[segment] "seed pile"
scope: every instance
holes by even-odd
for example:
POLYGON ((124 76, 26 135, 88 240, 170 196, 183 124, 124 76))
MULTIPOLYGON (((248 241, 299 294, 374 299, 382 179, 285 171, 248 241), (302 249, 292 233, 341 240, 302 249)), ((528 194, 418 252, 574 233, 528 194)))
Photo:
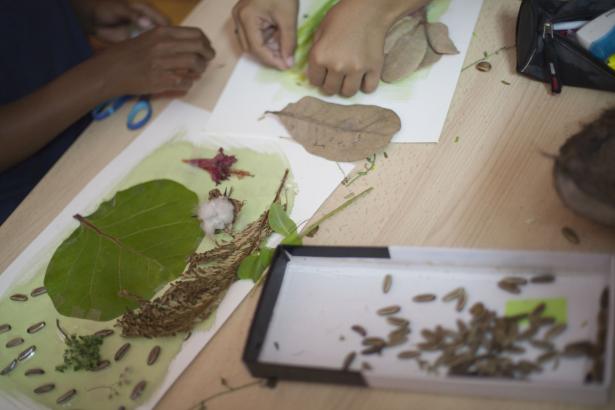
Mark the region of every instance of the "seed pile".
MULTIPOLYGON (((524 379, 533 374, 542 372, 546 365, 556 371, 561 360, 583 357, 591 359, 593 364, 586 378, 586 382, 603 382, 609 299, 607 288, 601 296, 596 343, 589 340, 578 340, 564 344, 558 341, 567 330, 566 323, 558 323, 554 317, 546 315, 546 303, 540 303, 531 312, 508 316, 500 316, 480 302, 475 303, 468 309, 471 317, 467 322, 458 318, 455 328, 447 328, 439 325, 421 330, 419 340, 413 341, 410 349, 403 349, 396 353, 399 360, 415 361, 421 370, 437 374, 442 368, 448 375, 524 379), (535 358, 525 354, 528 348, 538 349, 539 353, 535 358), (426 360, 425 355, 430 355, 433 360, 426 360)), ((342 367, 344 371, 348 371, 359 354, 366 356, 382 353, 385 349, 408 344, 411 332, 409 319, 399 316, 402 308, 396 304, 379 309, 375 312, 395 328, 385 337, 369 334, 363 326, 356 324, 350 328, 360 337, 363 348, 360 352, 352 351, 346 356, 342 367)), ((552 283, 555 279, 554 275, 545 273, 527 279, 515 276, 507 277, 498 282, 500 289, 519 295, 521 287, 530 284, 541 284, 552 283)), ((444 303, 457 301, 456 311, 462 311, 467 303, 467 291, 460 287, 449 292, 440 299, 444 303)), ((412 297, 415 304, 435 301, 437 296, 432 294, 422 294, 412 297)), ((361 370, 371 370, 371 364, 363 362, 361 370)), ((387 280, 392 283, 393 278, 387 280)))

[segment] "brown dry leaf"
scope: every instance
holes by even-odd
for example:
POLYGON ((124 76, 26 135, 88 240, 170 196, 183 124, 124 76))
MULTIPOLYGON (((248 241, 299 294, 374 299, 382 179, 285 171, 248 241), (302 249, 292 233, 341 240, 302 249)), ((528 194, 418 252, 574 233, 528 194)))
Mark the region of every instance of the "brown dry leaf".
POLYGON ((401 129, 401 121, 395 112, 381 107, 368 105, 343 105, 328 103, 313 97, 304 97, 297 102, 289 104, 281 111, 268 113, 277 115, 292 137, 304 147, 310 153, 333 161, 350 162, 364 159, 388 145, 394 134, 401 129))
POLYGON ((423 25, 418 25, 412 32, 402 35, 397 41, 389 53, 385 55, 384 63, 381 78, 385 82, 389 83, 398 81, 408 76, 418 69, 426 54, 428 46, 425 30, 423 25))
POLYGON ((448 26, 439 22, 427 24, 426 28, 427 36, 430 45, 437 54, 459 54, 459 52, 452 40, 450 39, 448 26))
POLYGON ((404 35, 412 32, 420 22, 420 19, 415 17, 410 16, 406 16, 396 21, 393 25, 389 30, 387 34, 385 39, 384 52, 385 55, 389 53, 393 48, 398 40, 404 35))
POLYGON ((441 59, 442 55, 435 52, 431 47, 432 46, 428 46, 425 56, 418 69, 429 67, 436 63, 441 59))

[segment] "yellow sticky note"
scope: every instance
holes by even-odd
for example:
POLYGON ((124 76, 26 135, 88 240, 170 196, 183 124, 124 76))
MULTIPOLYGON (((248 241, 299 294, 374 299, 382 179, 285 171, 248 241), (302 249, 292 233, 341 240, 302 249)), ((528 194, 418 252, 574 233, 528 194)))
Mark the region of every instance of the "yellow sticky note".
POLYGON ((513 316, 526 313, 531 313, 535 307, 541 303, 545 303, 546 308, 542 316, 555 318, 557 323, 567 323, 567 302, 565 298, 550 298, 548 299, 531 299, 511 300, 506 303, 505 312, 505 316, 513 316))

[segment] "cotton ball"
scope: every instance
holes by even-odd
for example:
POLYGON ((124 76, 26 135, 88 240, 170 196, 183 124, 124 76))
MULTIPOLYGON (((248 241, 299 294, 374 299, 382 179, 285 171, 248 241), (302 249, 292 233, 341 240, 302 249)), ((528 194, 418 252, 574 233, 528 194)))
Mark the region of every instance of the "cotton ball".
POLYGON ((201 225, 207 236, 213 236, 217 230, 221 230, 224 229, 232 223, 234 219, 234 207, 230 200, 227 197, 221 196, 205 202, 199 207, 198 216, 202 222, 201 225))

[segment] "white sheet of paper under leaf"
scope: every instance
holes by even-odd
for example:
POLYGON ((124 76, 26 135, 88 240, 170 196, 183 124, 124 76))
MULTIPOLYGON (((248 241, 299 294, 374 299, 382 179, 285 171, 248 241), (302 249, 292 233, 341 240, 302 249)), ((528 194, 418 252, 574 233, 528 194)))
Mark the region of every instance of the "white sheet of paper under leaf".
MULTIPOLYGON (((329 102, 341 104, 366 104, 377 105, 394 110, 402 120, 402 130, 394 137, 393 142, 434 143, 439 140, 479 13, 484 0, 451 0, 448 9, 439 20, 449 26, 450 35, 460 52, 458 55, 444 56, 430 68, 419 70, 409 78, 396 84, 381 83, 377 91, 369 95, 360 93, 350 99, 324 96, 314 88, 295 84, 290 75, 266 68, 245 55, 239 60, 227 85, 213 112, 207 130, 217 134, 252 136, 288 136, 287 132, 278 120, 272 115, 263 116, 264 112, 279 110, 307 95, 315 96, 329 102)), ((301 1, 299 24, 303 15, 324 0, 301 1)))

